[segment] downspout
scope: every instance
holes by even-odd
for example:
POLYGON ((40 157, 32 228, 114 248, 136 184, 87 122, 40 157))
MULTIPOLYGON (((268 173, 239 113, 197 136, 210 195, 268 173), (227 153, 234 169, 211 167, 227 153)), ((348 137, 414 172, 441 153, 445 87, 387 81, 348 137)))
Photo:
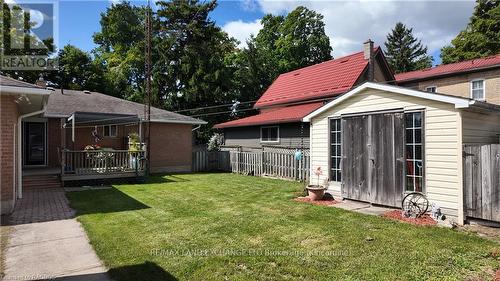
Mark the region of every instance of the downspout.
POLYGON ((202 126, 200 125, 196 126, 196 127, 192 129, 193 132, 197 130, 202 126))
MULTIPOLYGON (((41 110, 25 114, 18 117, 17 124, 18 133, 16 134, 18 135, 17 140, 17 147, 18 157, 17 162, 18 171, 17 175, 18 179, 18 184, 17 195, 18 199, 22 199, 22 140, 22 119, 40 114, 45 112, 47 103, 46 99, 44 99, 43 103, 43 107, 41 110)), ((14 193, 16 193, 15 190, 15 184, 14 187, 14 193)))

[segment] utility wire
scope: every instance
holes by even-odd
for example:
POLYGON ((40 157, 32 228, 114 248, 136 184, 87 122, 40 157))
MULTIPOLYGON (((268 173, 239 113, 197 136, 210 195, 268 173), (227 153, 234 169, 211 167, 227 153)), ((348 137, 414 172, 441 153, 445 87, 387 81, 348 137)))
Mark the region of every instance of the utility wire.
POLYGON ((242 112, 246 111, 255 110, 252 108, 248 108, 250 109, 243 109, 235 111, 231 110, 229 111, 217 112, 204 114, 192 115, 189 117, 193 117, 208 116, 222 114, 224 114, 236 112, 242 112))
MULTIPOLYGON (((186 109, 175 111, 174 112, 176 113, 188 111, 192 111, 205 109, 209 109, 221 107, 230 106, 234 105, 234 103, 229 103, 231 104, 226 104, 213 106, 201 107, 196 108, 186 109)), ((239 102, 239 104, 244 104, 256 102, 258 100, 255 100, 253 101, 239 102)))

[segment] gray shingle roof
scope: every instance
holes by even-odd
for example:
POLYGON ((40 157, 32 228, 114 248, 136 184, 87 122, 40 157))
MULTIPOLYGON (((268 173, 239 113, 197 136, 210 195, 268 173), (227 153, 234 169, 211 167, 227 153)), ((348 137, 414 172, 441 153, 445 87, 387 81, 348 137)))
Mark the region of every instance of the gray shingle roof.
MULTIPOLYGON (((144 120, 144 105, 139 103, 125 100, 96 92, 85 93, 84 91, 68 90, 64 90, 62 94, 60 89, 56 89, 50 96, 48 101, 47 108, 45 115, 51 117, 69 117, 72 113, 77 112, 113 113, 116 114, 132 114, 137 115, 144 120)), ((172 122, 182 122, 196 124, 206 124, 203 120, 198 119, 172 112, 152 107, 151 110, 151 120, 155 121, 172 122)))
POLYGON ((0 75, 0 86, 11 86, 16 87, 35 88, 39 88, 43 89, 45 87, 37 86, 37 85, 22 81, 12 78, 6 76, 0 75))

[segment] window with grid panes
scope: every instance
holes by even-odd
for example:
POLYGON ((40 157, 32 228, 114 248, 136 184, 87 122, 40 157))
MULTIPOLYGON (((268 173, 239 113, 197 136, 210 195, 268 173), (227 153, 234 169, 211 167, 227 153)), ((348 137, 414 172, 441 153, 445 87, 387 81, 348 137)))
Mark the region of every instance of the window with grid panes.
POLYGON ((330 180, 340 182, 341 180, 341 159, 342 155, 341 150, 341 119, 330 119, 330 180))
POLYGON ((424 188, 424 178, 423 173, 424 169, 423 164, 423 145, 424 141, 423 136, 423 116, 422 112, 405 113, 405 143, 406 175, 405 173, 406 181, 406 191, 414 191, 423 192, 424 188))

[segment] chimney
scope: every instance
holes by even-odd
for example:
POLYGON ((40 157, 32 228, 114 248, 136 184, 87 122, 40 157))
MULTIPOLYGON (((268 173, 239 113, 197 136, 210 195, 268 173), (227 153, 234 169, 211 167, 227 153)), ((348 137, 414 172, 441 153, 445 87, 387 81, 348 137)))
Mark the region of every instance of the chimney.
POLYGON ((364 58, 369 61, 368 62, 368 66, 367 81, 372 82, 374 81, 374 42, 370 39, 368 39, 364 44, 364 58))
POLYGON ((38 86, 45 88, 47 87, 47 83, 46 82, 41 75, 38 80, 37 80, 35 84, 38 86))

